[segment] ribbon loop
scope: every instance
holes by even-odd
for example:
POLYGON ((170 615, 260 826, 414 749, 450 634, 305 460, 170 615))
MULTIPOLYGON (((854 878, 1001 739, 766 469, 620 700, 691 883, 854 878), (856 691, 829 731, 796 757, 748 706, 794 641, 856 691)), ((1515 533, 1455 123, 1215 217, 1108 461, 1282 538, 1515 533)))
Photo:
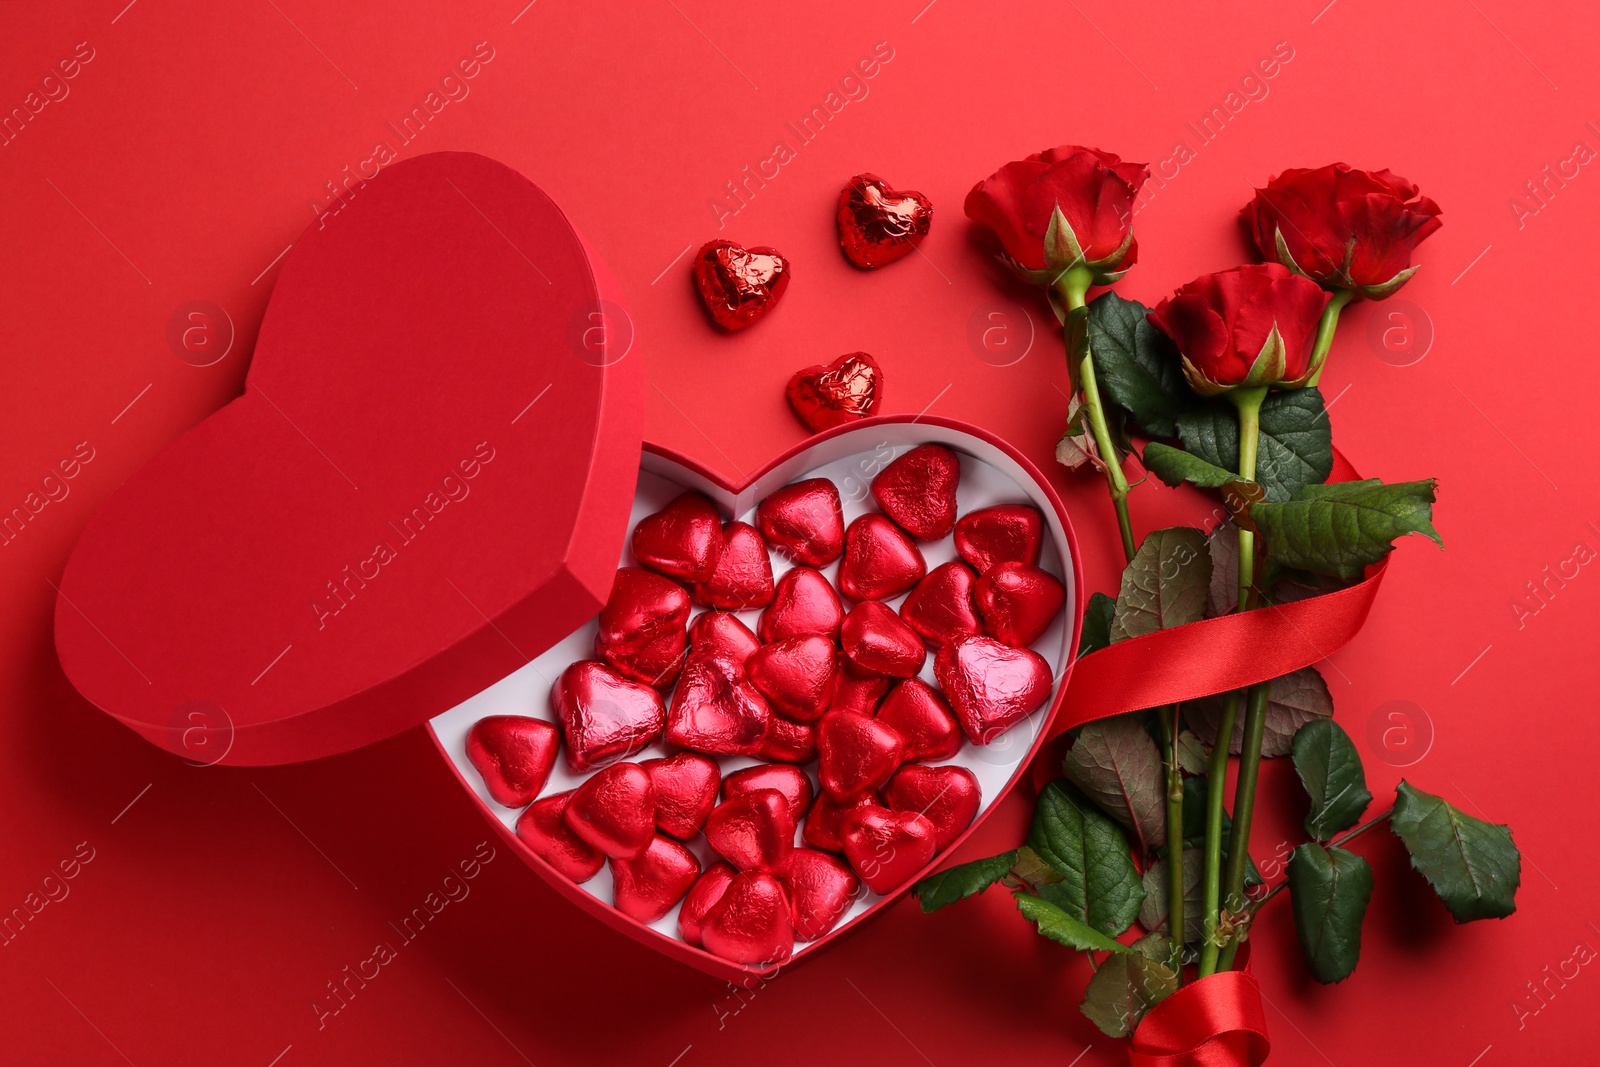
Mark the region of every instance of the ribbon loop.
POLYGON ((1152 1009, 1135 1030, 1129 1053, 1130 1067, 1260 1067, 1270 1052, 1265 1016, 1256 978, 1243 970, 1220 972, 1183 987, 1152 1009))

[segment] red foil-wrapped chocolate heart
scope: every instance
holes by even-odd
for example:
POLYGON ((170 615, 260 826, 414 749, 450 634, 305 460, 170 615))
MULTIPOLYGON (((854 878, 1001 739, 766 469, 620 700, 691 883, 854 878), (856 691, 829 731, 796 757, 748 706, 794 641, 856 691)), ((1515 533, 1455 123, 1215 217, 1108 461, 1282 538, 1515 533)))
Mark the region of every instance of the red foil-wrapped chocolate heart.
POLYGON ((944 646, 935 657, 935 675, 969 741, 976 745, 986 745, 1042 705, 1050 695, 1053 677, 1047 660, 1030 649, 1010 647, 988 636, 968 637, 944 646))
POLYGON ((893 682, 892 678, 877 674, 863 674, 845 659, 835 673, 827 710, 834 711, 851 712, 868 716, 874 715, 893 682))
POLYGON ((735 876, 705 918, 701 931, 702 947, 723 958, 746 965, 764 965, 784 962, 793 953, 794 935, 788 900, 781 885, 773 875, 760 871, 748 871, 735 876))
POLYGON ((982 796, 978 780, 970 770, 957 766, 938 766, 908 765, 899 770, 883 790, 885 803, 892 810, 917 812, 934 826, 936 851, 943 851, 969 826, 980 808, 982 796))
POLYGON ((841 835, 845 821, 851 812, 860 807, 877 804, 878 796, 870 791, 837 801, 825 791, 820 791, 805 820, 802 837, 809 847, 840 853, 845 852, 841 835))
POLYGON ((841 627, 841 646, 844 654, 862 673, 873 673, 902 678, 912 677, 921 670, 926 657, 926 647, 920 636, 913 630, 890 608, 879 602, 869 600, 856 605, 845 618, 841 627))
POLYGON ((590 845, 612 858, 638 858, 644 854, 655 835, 655 790, 650 774, 637 764, 619 763, 599 771, 572 792, 563 813, 566 822, 577 835, 590 845))
POLYGON ((875 893, 886 894, 901 886, 931 861, 936 852, 936 829, 930 821, 916 812, 895 811, 873 804, 852 810, 844 821, 841 836, 846 857, 868 887, 875 893))
POLYGON ((706 820, 705 835, 710 847, 741 871, 754 870, 774 871, 781 867, 793 848, 796 826, 788 798, 777 789, 763 788, 740 794, 714 808, 706 820))
POLYGON ((550 692, 550 702, 565 735, 567 763, 576 771, 585 771, 637 753, 661 735, 665 722, 665 708, 659 691, 641 682, 631 681, 603 663, 587 660, 571 664, 557 679, 550 692))
POLYGON ((784 763, 805 763, 817 758, 816 734, 814 725, 793 720, 774 713, 769 721, 767 732, 757 753, 758 757, 765 760, 784 763))
POLYGON ((694 585, 694 597, 697 602, 710 607, 738 611, 764 607, 771 601, 774 591, 773 574, 766 544, 755 527, 743 522, 731 522, 724 528, 722 549, 714 572, 710 580, 694 585))
POLYGON ((857 352, 842 356, 827 365, 815 365, 796 372, 789 381, 786 392, 792 408, 809 429, 816 432, 869 416, 881 401, 883 389, 883 373, 875 359, 869 353, 857 352))
POLYGON ((791 637, 816 634, 833 640, 837 639, 843 616, 843 610, 837 594, 825 576, 815 569, 807 567, 794 567, 782 575, 777 582, 772 603, 763 611, 758 623, 760 639, 769 643, 779 642, 791 637))
POLYGON ((765 696, 777 712, 802 722, 815 722, 827 708, 834 673, 838 665, 838 653, 832 641, 815 633, 790 638, 763 646, 746 661, 746 669, 752 684, 765 696))
POLYGON ((507 807, 520 808, 535 798, 543 788, 554 764, 559 744, 558 730, 549 722, 522 716, 489 716, 476 722, 469 731, 466 742, 466 753, 483 778, 487 790, 495 801, 507 807))
POLYGON ((934 646, 982 632, 982 627, 973 602, 972 594, 978 578, 971 568, 959 561, 951 561, 933 568, 908 594, 900 609, 901 616, 910 627, 934 646))
POLYGON ((1037 509, 1027 505, 1000 504, 974 510, 961 517, 954 527, 954 541, 957 552, 981 574, 997 564, 1008 562, 1037 565, 1043 541, 1043 519, 1037 509))
POLYGON ((776 491, 764 499, 757 508, 757 525, 772 550, 797 565, 821 567, 833 562, 843 552, 844 526, 840 496, 834 482, 825 478, 813 478, 792 484, 776 491))
POLYGON ((896 684, 878 709, 877 718, 898 733, 904 742, 906 761, 940 761, 952 758, 959 752, 963 739, 962 730, 944 697, 932 686, 918 678, 909 678, 896 684))
POLYGON ((669 837, 658 834, 653 838, 644 854, 636 859, 612 858, 613 900, 618 910, 639 922, 650 923, 662 918, 684 897, 701 873, 699 861, 685 846, 669 837))
POLYGON ((903 741, 891 727, 875 719, 849 712, 833 711, 824 716, 818 725, 818 776, 822 786, 834 799, 841 800, 876 788, 886 783, 905 758, 903 741))
POLYGON ((796 849, 777 875, 788 896, 795 935, 801 941, 814 940, 829 931, 849 909, 860 888, 859 879, 847 865, 827 853, 811 849, 796 849))
POLYGON ((702 944, 702 932, 707 915, 720 900, 737 873, 730 864, 720 861, 710 867, 698 878, 685 896, 678 917, 679 934, 685 942, 698 947, 702 944))
POLYGON ((756 755, 767 732, 771 711, 764 698, 750 684, 741 667, 720 658, 695 656, 686 661, 667 714, 666 739, 679 747, 706 753, 728 755, 756 755))
POLYGON ((894 190, 881 178, 868 172, 852 177, 840 193, 836 212, 841 250, 855 266, 865 269, 878 268, 908 255, 930 230, 933 210, 931 200, 919 192, 894 190))
POLYGON ((731 613, 722 611, 706 611, 696 616, 688 628, 688 645, 691 656, 721 658, 736 666, 743 666, 750 655, 761 647, 761 641, 744 623, 731 613))
POLYGON ((639 568, 623 568, 618 570, 608 601, 599 614, 595 647, 596 655, 628 678, 661 688, 669 686, 678 675, 687 643, 686 626, 690 609, 688 593, 675 582, 639 568))
POLYGON ((960 461, 955 452, 941 445, 925 444, 913 448, 889 463, 873 480, 871 491, 880 508, 903 529, 920 541, 938 540, 951 532, 957 519, 957 489, 960 479, 960 461))
POLYGON ((641 519, 635 528, 632 539, 632 550, 641 565, 666 576, 688 583, 707 582, 713 578, 724 544, 722 519, 715 505, 702 494, 692 491, 681 494, 661 510, 641 519))
POLYGON ((514 830, 521 842, 565 877, 577 883, 585 882, 599 871, 605 861, 604 854, 575 833, 563 815, 573 792, 569 791, 550 795, 536 801, 519 816, 514 830))
POLYGON ((668 757, 645 760, 639 764, 650 776, 656 792, 655 823, 660 831, 678 839, 688 839, 700 831, 707 816, 714 807, 721 780, 720 768, 716 761, 699 753, 683 752, 668 757))
POLYGON ((857 518, 847 527, 843 557, 839 571, 839 587, 846 597, 859 601, 886 599, 907 591, 916 585, 926 574, 926 565, 920 549, 901 529, 882 515, 868 513, 857 518))
POLYGON ((714 322, 725 330, 734 331, 748 327, 777 305, 789 283, 790 267, 788 260, 775 249, 763 246, 746 249, 728 240, 713 240, 702 246, 693 263, 694 280, 700 296, 714 322))
POLYGON ((992 566, 976 583, 974 598, 986 632, 1006 644, 1026 648, 1039 638, 1056 618, 1065 600, 1065 589, 1060 581, 1044 570, 1027 564, 1008 562, 992 566))
POLYGON ((809 777, 797 767, 786 765, 758 765, 729 774, 723 783, 723 797, 730 800, 761 789, 773 789, 782 794, 788 802, 793 820, 797 826, 811 806, 814 791, 809 777))

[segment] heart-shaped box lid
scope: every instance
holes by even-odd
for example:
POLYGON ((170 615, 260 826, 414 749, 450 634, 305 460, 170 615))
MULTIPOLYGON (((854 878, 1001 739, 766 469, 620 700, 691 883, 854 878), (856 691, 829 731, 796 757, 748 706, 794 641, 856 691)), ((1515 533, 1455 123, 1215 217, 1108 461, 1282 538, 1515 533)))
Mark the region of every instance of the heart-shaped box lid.
POLYGON ((178 439, 118 489, 91 520, 70 557, 58 590, 54 637, 66 675, 89 700, 154 743, 192 759, 233 764, 291 763, 356 748, 423 722, 505 676, 594 615, 609 594, 637 478, 642 428, 641 376, 630 323, 609 278, 558 207, 530 181, 498 162, 470 153, 438 153, 395 164, 357 190, 344 208, 310 225, 285 260, 260 330, 244 393, 178 439))

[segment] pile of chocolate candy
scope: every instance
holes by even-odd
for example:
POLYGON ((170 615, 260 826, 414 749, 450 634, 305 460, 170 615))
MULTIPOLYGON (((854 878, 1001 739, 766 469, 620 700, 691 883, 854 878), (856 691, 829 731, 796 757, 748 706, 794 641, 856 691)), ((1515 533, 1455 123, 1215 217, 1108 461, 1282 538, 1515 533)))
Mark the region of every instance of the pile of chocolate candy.
POLYGON ((468 733, 467 752, 497 803, 526 808, 515 826, 520 840, 565 876, 581 884, 610 862, 616 908, 640 923, 656 922, 680 903, 677 927, 683 940, 740 964, 773 964, 834 928, 863 890, 886 894, 907 882, 966 829, 982 805, 979 782, 969 769, 948 763, 967 743, 984 746, 1047 702, 1054 682, 1048 661, 1030 648, 1060 615, 1066 594, 1058 578, 1039 567, 1043 517, 1028 504, 999 504, 957 516, 960 457, 942 445, 924 443, 888 463, 871 482, 878 508, 845 525, 838 488, 824 477, 785 486, 758 504, 754 524, 723 521, 713 501, 689 491, 637 524, 631 543, 638 566, 621 568, 599 620, 593 658, 570 664, 555 682, 549 698, 556 722, 505 714, 479 720, 468 733), (578 788, 539 798, 560 751, 575 772, 593 772, 578 788), (919 545, 952 536, 958 558, 928 570, 919 545), (718 860, 706 870, 686 843, 700 834, 718 860), (753 757, 763 762, 724 775, 718 757, 753 757), (623 762, 662 739, 673 755, 623 762), (760 611, 754 633, 735 613, 760 611), (931 648, 935 686, 920 678, 931 648), (774 582, 772 556, 791 563, 774 582), (823 572, 837 560, 837 589, 823 572))

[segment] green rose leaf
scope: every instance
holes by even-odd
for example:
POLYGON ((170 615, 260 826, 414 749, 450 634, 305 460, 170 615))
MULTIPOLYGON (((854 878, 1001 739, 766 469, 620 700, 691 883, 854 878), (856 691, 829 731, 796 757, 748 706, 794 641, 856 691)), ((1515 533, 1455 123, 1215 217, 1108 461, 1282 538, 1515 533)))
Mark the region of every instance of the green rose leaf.
MULTIPOLYGON (((1315 667, 1307 667, 1274 679, 1270 683, 1261 754, 1263 758, 1277 758, 1290 754, 1294 735, 1308 722, 1331 717, 1333 713, 1332 698, 1325 681, 1315 667)), ((1185 717, 1199 740, 1209 748, 1214 743, 1226 695, 1222 694, 1185 703, 1185 717)), ((1236 718, 1230 753, 1237 755, 1242 751, 1243 717, 1242 711, 1236 718)))
MULTIPOLYGON (((1185 848, 1182 856, 1185 892, 1184 925, 1183 938, 1186 943, 1198 942, 1203 934, 1203 927, 1201 882, 1204 871, 1204 853, 1202 847, 1185 848)), ((1153 862, 1143 876, 1145 898, 1139 914, 1139 924, 1146 930, 1157 930, 1167 922, 1169 912, 1168 871, 1168 859, 1164 857, 1153 862)))
POLYGON ((1411 854, 1412 865, 1426 877, 1458 923, 1487 918, 1503 918, 1515 912, 1515 894, 1520 884, 1520 856, 1507 825, 1490 823, 1468 816, 1438 797, 1417 789, 1403 779, 1397 788, 1397 797, 1389 825, 1411 854))
POLYGON ((1164 935, 1150 934, 1135 942, 1130 951, 1108 957, 1089 981, 1079 1010, 1109 1037, 1124 1037, 1129 1035, 1148 1011, 1178 989, 1178 974, 1170 964, 1172 952, 1169 940, 1164 935))
POLYGON ((1016 850, 1016 860, 1003 883, 1012 888, 1022 887, 1034 890, 1040 886, 1061 881, 1063 876, 1031 848, 1025 845, 1016 850))
POLYGON ((1116 607, 1116 600, 1103 593, 1096 592, 1091 595, 1084 612, 1078 655, 1082 657, 1107 646, 1111 643, 1110 630, 1116 607))
POLYGON ((1219 617, 1230 613, 1237 607, 1238 577, 1238 527, 1230 521, 1222 521, 1207 538, 1208 550, 1212 560, 1212 577, 1209 589, 1207 612, 1207 617, 1219 617))
POLYGON ((1120 828, 1066 784, 1058 781, 1047 786, 1040 795, 1026 845, 1061 876, 1060 882, 1038 886, 1039 895, 1076 920, 1101 933, 1114 936, 1126 930, 1137 917, 1143 891, 1129 851, 1127 840, 1120 828))
POLYGON ((1287 502, 1256 504, 1250 516, 1265 539, 1270 557, 1283 565, 1352 581, 1360 577, 1365 567, 1386 557, 1398 537, 1414 533, 1424 534, 1442 547, 1442 540, 1431 523, 1431 504, 1435 501, 1434 480, 1389 484, 1372 479, 1326 485, 1306 485, 1287 502))
MULTIPOLYGON (((1192 776, 1205 776, 1209 770, 1209 749, 1191 730, 1186 729, 1181 731, 1177 739, 1177 760, 1182 770, 1192 776)), ((1185 819, 1187 825, 1187 813, 1185 819)))
POLYGON ((1296 848, 1289 858, 1287 873, 1298 937, 1306 965, 1318 982, 1326 984, 1340 982, 1354 970, 1360 954, 1361 923, 1373 888, 1373 873, 1365 858, 1340 848, 1326 848, 1311 841, 1296 848))
POLYGON ((1130 949, 1073 917, 1050 901, 1039 896, 1021 893, 1015 897, 1018 907, 1025 917, 1036 924, 1039 934, 1068 947, 1081 950, 1126 953, 1130 949))
POLYGON ((1331 719, 1317 719, 1300 728, 1292 740, 1292 758, 1296 771, 1311 801, 1310 810, 1304 822, 1304 829, 1315 841, 1327 841, 1340 831, 1356 825, 1373 796, 1367 788, 1359 752, 1346 732, 1331 719))
MULTIPOLYGON (((1263 487, 1268 501, 1287 501, 1302 487, 1324 482, 1332 471, 1332 447, 1331 430, 1320 392, 1314 388, 1269 392, 1261 407, 1256 479, 1263 487)), ((1189 452, 1216 467, 1233 472, 1239 469, 1238 413, 1230 403, 1213 403, 1180 416, 1177 421, 1178 435, 1189 452)))
POLYGON ((1098 807, 1135 835, 1141 856, 1165 839, 1165 774, 1157 745, 1136 718, 1126 714, 1092 722, 1083 727, 1063 761, 1063 771, 1098 807))
POLYGON ((983 891, 1009 874, 1018 859, 1018 849, 1003 854, 958 865, 937 873, 916 883, 912 889, 924 913, 929 913, 983 891))
POLYGON ((1124 569, 1109 635, 1113 642, 1200 620, 1204 617, 1211 578, 1211 559, 1203 532, 1192 527, 1175 527, 1151 532, 1143 541, 1133 559, 1124 569))
POLYGON ((1236 473, 1214 465, 1192 453, 1158 442, 1150 442, 1141 457, 1144 466, 1169 486, 1175 487, 1186 481, 1203 488, 1218 488, 1242 480, 1236 473))
POLYGON ((1137 424, 1149 435, 1169 438, 1177 435, 1177 418, 1195 405, 1195 398, 1184 377, 1174 343, 1147 321, 1148 309, 1137 301, 1123 299, 1113 292, 1106 292, 1088 305, 1087 328, 1098 382, 1105 396, 1129 412, 1137 424))

